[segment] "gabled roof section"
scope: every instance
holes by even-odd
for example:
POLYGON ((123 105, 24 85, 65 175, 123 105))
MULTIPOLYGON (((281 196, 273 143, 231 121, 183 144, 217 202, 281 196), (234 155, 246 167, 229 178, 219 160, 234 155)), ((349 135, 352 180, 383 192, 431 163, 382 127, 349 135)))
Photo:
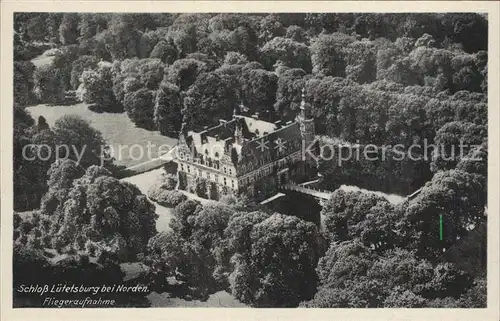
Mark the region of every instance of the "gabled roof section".
POLYGON ((301 134, 298 122, 290 122, 284 125, 279 125, 254 118, 245 116, 235 115, 233 119, 228 121, 223 121, 218 125, 204 130, 200 132, 189 132, 186 138, 186 144, 198 154, 213 159, 219 159, 224 153, 238 156, 232 158, 235 165, 241 164, 258 163, 264 164, 281 158, 293 152, 300 150, 301 146, 301 134), (237 144, 235 137, 236 127, 240 125, 243 138, 242 144, 237 144))

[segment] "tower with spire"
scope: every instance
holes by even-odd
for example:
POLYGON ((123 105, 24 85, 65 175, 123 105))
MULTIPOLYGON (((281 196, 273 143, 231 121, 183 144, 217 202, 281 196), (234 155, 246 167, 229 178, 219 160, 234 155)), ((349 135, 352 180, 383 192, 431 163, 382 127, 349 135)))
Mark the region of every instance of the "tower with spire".
MULTIPOLYGON (((302 98, 300 106, 300 111, 296 119, 300 126, 301 135, 302 137, 303 151, 305 151, 309 149, 312 150, 311 144, 313 144, 315 140, 315 131, 314 120, 310 114, 310 104, 306 103, 305 92, 305 88, 303 88, 301 98, 302 98)), ((309 153, 303 152, 302 159, 306 161, 311 159, 309 153)))
POLYGON ((235 134, 234 132, 235 141, 237 144, 242 145, 243 143, 243 131, 241 122, 239 118, 240 113, 244 108, 243 102, 241 102, 239 106, 240 107, 235 107, 233 111, 233 117, 236 121, 235 126, 235 134))

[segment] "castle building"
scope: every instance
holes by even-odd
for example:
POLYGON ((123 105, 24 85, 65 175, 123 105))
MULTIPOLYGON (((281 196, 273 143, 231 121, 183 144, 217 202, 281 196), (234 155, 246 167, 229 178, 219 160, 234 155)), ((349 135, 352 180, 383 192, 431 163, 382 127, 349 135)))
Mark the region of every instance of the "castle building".
POLYGON ((280 121, 273 123, 259 119, 257 114, 246 116, 241 114, 242 106, 236 108, 231 120, 220 120, 220 124, 199 132, 187 131, 183 123, 179 139, 175 160, 179 176, 180 188, 183 189, 187 186, 193 186, 193 181, 202 180, 208 185, 207 189, 216 189, 219 194, 237 194, 242 191, 254 196, 256 192, 256 182, 264 180, 269 181, 275 180, 277 184, 285 184, 299 177, 304 176, 306 164, 310 166, 311 162, 304 151, 315 139, 314 121, 309 114, 309 105, 305 101, 305 94, 303 89, 300 111, 295 120, 284 123, 280 121))

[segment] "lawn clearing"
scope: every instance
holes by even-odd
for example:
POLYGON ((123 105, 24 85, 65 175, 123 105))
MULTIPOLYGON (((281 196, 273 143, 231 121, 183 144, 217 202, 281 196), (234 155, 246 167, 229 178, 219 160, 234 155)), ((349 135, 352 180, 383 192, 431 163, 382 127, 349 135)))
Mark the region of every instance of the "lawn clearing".
POLYGON ((44 104, 28 107, 27 110, 35 120, 40 116, 44 116, 49 125, 53 126, 56 120, 65 115, 78 115, 90 122, 91 126, 100 131, 114 153, 116 165, 123 165, 127 167, 151 160, 159 156, 158 151, 160 146, 164 145, 161 151, 165 153, 168 149, 167 146, 173 147, 178 140, 161 135, 158 131, 150 131, 136 127, 128 117, 126 113, 97 113, 88 109, 88 104, 82 103, 73 105, 67 106, 49 106, 44 104), (150 146, 148 149, 148 142, 150 146))
POLYGON ((45 65, 51 64, 55 57, 53 56, 46 56, 42 54, 42 55, 39 56, 32 59, 31 61, 34 65, 37 69, 38 68, 45 65))

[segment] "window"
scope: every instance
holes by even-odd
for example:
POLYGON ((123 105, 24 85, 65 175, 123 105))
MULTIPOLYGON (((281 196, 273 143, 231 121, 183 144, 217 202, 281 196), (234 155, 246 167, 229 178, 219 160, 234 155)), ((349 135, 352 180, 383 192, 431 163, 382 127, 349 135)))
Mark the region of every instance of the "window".
POLYGON ((229 170, 229 174, 232 175, 232 169, 230 168, 229 170))
POLYGON ((232 187, 234 190, 235 184, 234 180, 230 181, 232 182, 232 187))
POLYGON ((191 171, 191 166, 188 165, 187 170, 188 168, 188 173, 192 172, 191 171))
POLYGON ((224 173, 227 173, 227 170, 225 166, 223 169, 224 173))
POLYGON ((225 177, 224 178, 224 185, 226 186, 227 185, 227 181, 225 177))
POLYGON ((184 164, 181 164, 181 171, 184 171, 184 164))

